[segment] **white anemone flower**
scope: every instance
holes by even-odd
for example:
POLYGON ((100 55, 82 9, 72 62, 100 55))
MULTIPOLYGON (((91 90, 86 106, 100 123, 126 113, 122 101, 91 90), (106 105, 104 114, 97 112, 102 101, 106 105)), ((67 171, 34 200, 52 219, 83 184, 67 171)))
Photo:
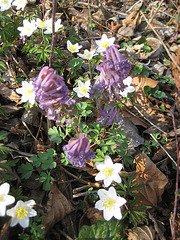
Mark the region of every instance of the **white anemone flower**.
POLYGON ((121 91, 120 89, 120 95, 124 96, 122 97, 127 97, 128 93, 134 92, 135 90, 136 89, 132 86, 130 86, 132 81, 132 79, 129 75, 127 78, 123 80, 124 85, 128 86, 126 87, 125 87, 124 91, 121 91))
POLYGON ((20 200, 20 201, 17 202, 16 206, 12 208, 7 210, 7 215, 12 217, 10 226, 12 227, 18 224, 18 223, 22 226, 20 227, 27 228, 29 225, 29 219, 30 217, 34 217, 38 214, 37 213, 34 209, 31 208, 35 205, 35 201, 33 200, 31 200, 24 202, 20 200))
POLYGON ((14 203, 15 199, 13 196, 9 195, 8 194, 10 189, 10 185, 8 183, 4 183, 0 185, 0 216, 5 216, 6 209, 6 205, 7 206, 11 204, 14 203))
MULTIPOLYGON (((46 22, 50 20, 44 21, 39 18, 36 18, 36 26, 41 29, 45 29, 50 25, 48 24, 50 23, 46 22)), ((52 20, 51 23, 52 25, 52 20)))
POLYGON ((29 101, 29 102, 32 106, 35 102, 35 93, 33 89, 34 89, 33 83, 32 81, 28 82, 24 81, 22 82, 22 86, 21 88, 17 88, 16 91, 17 93, 22 95, 21 100, 22 102, 26 102, 29 101))
POLYGON ((96 166, 97 168, 100 172, 96 175, 95 180, 97 181, 104 180, 104 183, 105 187, 109 187, 113 180, 114 181, 118 183, 121 183, 121 177, 119 176, 119 172, 122 170, 123 166, 122 164, 118 163, 113 164, 113 163, 112 159, 108 156, 106 156, 104 162, 105 163, 100 162, 96 162, 96 166))
POLYGON ((84 97, 89 98, 90 82, 90 80, 88 80, 84 83, 80 80, 78 80, 78 87, 73 88, 73 91, 76 92, 78 97, 80 98, 84 97))
POLYGON ((17 7, 16 8, 17 10, 22 9, 22 11, 25 7, 27 3, 27 0, 16 0, 11 4, 17 7))
POLYGON ((78 50, 82 48, 82 45, 80 45, 77 43, 73 45, 68 39, 67 44, 67 48, 71 53, 75 53, 80 51, 78 50))
POLYGON ((98 52, 100 53, 105 51, 107 47, 113 45, 115 40, 115 37, 112 37, 108 39, 107 35, 105 34, 103 34, 100 40, 97 40, 95 41, 98 46, 97 52, 98 52))
POLYGON ((35 20, 33 20, 30 22, 26 19, 24 19, 23 22, 23 26, 16 28, 21 32, 20 35, 21 37, 25 36, 29 36, 28 37, 32 35, 33 32, 37 29, 35 20))
POLYGON ((120 207, 126 203, 126 199, 123 198, 118 196, 117 195, 116 191, 114 187, 110 187, 108 191, 107 191, 103 189, 98 190, 98 193, 100 200, 96 202, 95 207, 96 208, 99 210, 103 210, 103 216, 105 220, 109 221, 113 216, 117 219, 119 220, 122 219, 122 215, 120 207))
MULTIPOLYGON (((52 34, 52 18, 50 19, 45 21, 46 25, 47 23, 46 32, 45 30, 44 34, 52 34)), ((58 19, 54 24, 55 28, 55 32, 56 32, 62 27, 64 26, 61 24, 61 19, 58 19)))
POLYGON ((84 50, 84 54, 82 54, 78 53, 77 55, 82 58, 88 60, 93 59, 91 58, 98 54, 95 53, 96 50, 95 49, 91 51, 90 51, 86 49, 84 50))
POLYGON ((1 12, 7 10, 11 7, 12 0, 0 0, 0 10, 1 12))

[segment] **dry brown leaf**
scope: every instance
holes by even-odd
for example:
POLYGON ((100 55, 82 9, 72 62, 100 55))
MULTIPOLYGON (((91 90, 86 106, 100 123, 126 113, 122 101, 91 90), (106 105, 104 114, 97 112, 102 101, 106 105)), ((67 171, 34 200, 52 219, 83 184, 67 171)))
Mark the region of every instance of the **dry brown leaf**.
POLYGON ((144 92, 144 87, 146 86, 150 86, 148 87, 154 88, 158 83, 158 81, 156 81, 150 78, 148 78, 144 76, 136 75, 136 76, 132 78, 132 85, 135 87, 134 100, 135 103, 138 104, 143 107, 144 106, 146 106, 145 111, 147 116, 153 115, 157 115, 157 111, 152 108, 153 106, 149 99, 146 96, 144 92))
MULTIPOLYGON (((163 146, 168 153, 174 158, 176 158, 176 143, 177 142, 174 141, 170 142, 163 146)), ((153 161, 156 162, 157 162, 167 157, 167 155, 163 149, 161 148, 157 150, 157 151, 152 158, 153 161)))
POLYGON ((140 118, 136 117, 131 114, 125 109, 123 109, 122 114, 122 116, 128 119, 133 122, 134 126, 135 125, 143 126, 145 128, 149 127, 148 126, 145 121, 141 120, 140 118))
POLYGON ((138 184, 138 185, 143 184, 142 188, 139 191, 138 196, 140 197, 140 201, 145 205, 150 206, 157 206, 157 204, 161 201, 161 197, 164 191, 164 189, 168 183, 168 179, 167 178, 156 166, 145 153, 142 153, 135 158, 136 166, 136 180, 138 184))
POLYGON ((132 78, 132 86, 133 84, 135 88, 135 92, 142 91, 144 91, 144 87, 147 86, 151 87, 152 88, 156 87, 156 86, 158 83, 158 81, 156 81, 150 78, 144 76, 138 75, 136 75, 136 76, 132 78))
POLYGON ((134 31, 136 27, 139 17, 139 13, 137 13, 134 11, 128 15, 122 22, 122 27, 118 30, 118 34, 117 36, 121 39, 122 36, 132 36, 134 35, 134 31))
POLYGON ((95 224, 97 220, 101 219, 105 219, 103 217, 102 211, 100 211, 97 209, 93 207, 89 208, 87 210, 87 218, 90 220, 91 224, 95 224))
POLYGON ((51 186, 49 194, 49 199, 47 203, 47 213, 44 219, 43 220, 43 225, 45 226, 45 230, 46 232, 51 228, 58 222, 62 220, 65 216, 75 210, 71 203, 61 192, 57 187, 55 183, 54 182, 51 186))
POLYGON ((17 94, 16 93, 14 90, 7 87, 6 87, 4 83, 0 82, 0 96, 1 94, 3 98, 9 100, 9 101, 13 101, 17 103, 20 101, 20 96, 17 94))
MULTIPOLYGON (((166 240, 163 234, 163 231, 162 230, 158 225, 154 217, 149 213, 148 212, 149 217, 152 221, 154 223, 154 227, 158 235, 160 240, 166 240)), ((165 232, 164 226, 163 229, 165 232)))
MULTIPOLYGON (((179 80, 180 82, 180 72, 174 63, 172 63, 172 71, 173 73, 176 86, 178 89, 179 80)), ((176 50, 176 55, 175 60, 179 66, 180 64, 180 48, 178 48, 177 52, 176 50)))
POLYGON ((129 229, 128 232, 128 240, 154 240, 155 238, 155 231, 152 226, 144 226, 140 227, 134 227, 133 229, 129 229))
POLYGON ((9 232, 10 234, 9 228, 11 221, 10 220, 4 224, 1 230, 0 235, 0 239, 3 240, 8 240, 9 238, 9 232))
POLYGON ((123 27, 131 26, 136 25, 137 20, 139 16, 139 12, 137 15, 136 11, 131 12, 127 17, 125 17, 127 18, 122 21, 123 27))

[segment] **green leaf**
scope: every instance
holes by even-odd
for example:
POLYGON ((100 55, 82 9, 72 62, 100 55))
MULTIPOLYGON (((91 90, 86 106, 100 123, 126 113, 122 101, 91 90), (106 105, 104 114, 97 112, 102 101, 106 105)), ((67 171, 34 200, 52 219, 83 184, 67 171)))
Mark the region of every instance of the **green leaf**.
POLYGON ((18 173, 20 173, 23 179, 27 179, 32 175, 33 167, 31 163, 27 162, 26 164, 21 164, 18 168, 18 173))
POLYGON ((9 133, 9 132, 3 130, 1 131, 0 132, 0 141, 7 137, 9 133))
POLYGON ((43 172, 39 175, 41 175, 40 180, 38 181, 43 182, 43 188, 46 192, 47 191, 50 189, 50 182, 55 180, 50 176, 50 172, 45 173, 47 172, 43 172))
POLYGON ((76 70, 81 68, 83 64, 83 60, 79 58, 74 58, 70 60, 68 64, 68 66, 75 69, 76 70))
POLYGON ((62 142, 62 138, 66 137, 65 136, 65 135, 62 131, 60 127, 55 127, 54 125, 54 127, 49 129, 48 132, 48 133, 50 136, 50 141, 57 141, 55 142, 60 143, 62 142))
POLYGON ((91 239, 96 240, 100 239, 107 240, 123 240, 125 236, 124 232, 123 231, 123 227, 121 221, 117 220, 113 218, 109 221, 101 220, 98 221, 94 224, 90 226, 88 226, 84 225, 80 230, 78 238, 75 239, 78 240, 89 240, 91 239))
POLYGON ((6 64, 3 63, 5 62, 0 61, 0 68, 4 69, 2 70, 7 70, 6 64))
POLYGON ((133 75, 140 74, 141 73, 143 69, 143 65, 142 64, 138 64, 134 66, 133 71, 133 75))
POLYGON ((78 102, 80 103, 76 103, 77 108, 82 111, 83 110, 85 110, 87 106, 87 103, 85 102, 78 102))

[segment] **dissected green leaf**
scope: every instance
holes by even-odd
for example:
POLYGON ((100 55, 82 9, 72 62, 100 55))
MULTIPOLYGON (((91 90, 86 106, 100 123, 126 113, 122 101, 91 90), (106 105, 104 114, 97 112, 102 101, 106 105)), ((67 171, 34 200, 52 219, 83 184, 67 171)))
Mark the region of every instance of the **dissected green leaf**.
POLYGON ((23 179, 27 179, 32 175, 33 167, 31 163, 27 162, 26 164, 22 164, 22 165, 18 167, 18 173, 20 173, 23 179))
POLYGON ((123 230, 122 222, 113 218, 109 221, 101 220, 97 221, 96 224, 89 226, 84 225, 80 230, 78 238, 75 239, 78 240, 86 240, 91 239, 96 240, 100 239, 107 240, 123 240, 125 235, 124 234, 122 228, 123 230))

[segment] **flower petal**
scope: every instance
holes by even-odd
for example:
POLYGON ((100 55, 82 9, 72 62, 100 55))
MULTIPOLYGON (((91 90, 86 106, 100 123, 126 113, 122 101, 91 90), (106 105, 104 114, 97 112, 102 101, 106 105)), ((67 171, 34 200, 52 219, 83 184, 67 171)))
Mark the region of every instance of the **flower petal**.
POLYGON ((23 228, 27 228, 29 225, 29 219, 30 218, 26 217, 23 219, 19 219, 19 223, 23 228))
POLYGON ((3 196, 8 194, 10 189, 10 185, 7 183, 3 183, 2 185, 1 183, 0 190, 0 195, 4 195, 3 196))
POLYGON ((120 208, 116 208, 114 211, 114 217, 119 220, 122 219, 122 215, 121 210, 120 208))
POLYGON ((104 179, 104 184, 106 188, 110 186, 112 182, 112 178, 110 177, 104 179))
POLYGON ((109 221, 113 216, 113 212, 105 209, 103 212, 103 216, 105 220, 109 221))
POLYGON ((95 203, 95 208, 99 210, 103 210, 104 209, 103 204, 104 203, 100 200, 95 203))

